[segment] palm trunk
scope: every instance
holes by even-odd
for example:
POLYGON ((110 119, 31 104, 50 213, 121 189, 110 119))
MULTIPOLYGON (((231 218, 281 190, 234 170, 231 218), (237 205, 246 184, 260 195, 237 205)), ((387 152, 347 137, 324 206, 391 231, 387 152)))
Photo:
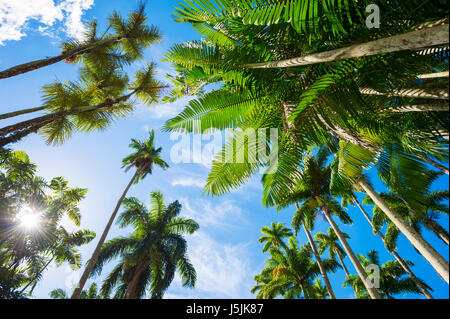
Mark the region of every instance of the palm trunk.
POLYGON ((312 249, 314 254, 321 273, 328 291, 329 295, 331 299, 336 299, 334 292, 330 283, 328 277, 327 273, 324 267, 320 256, 316 248, 315 244, 311 235, 309 231, 304 223, 302 223, 303 227, 308 239, 310 245, 312 249))
POLYGON ((0 116, 0 120, 9 118, 25 114, 27 114, 43 110, 46 108, 43 106, 39 107, 25 109, 18 111, 2 114, 0 116))
POLYGON ((417 78, 422 79, 438 78, 445 77, 449 77, 449 71, 443 71, 445 72, 440 72, 425 74, 418 75, 417 78))
POLYGON ((376 55, 378 54, 418 49, 431 46, 449 44, 449 23, 436 26, 381 39, 365 43, 352 45, 347 47, 324 52, 317 53, 306 56, 279 61, 268 62, 248 64, 244 66, 251 69, 264 68, 281 68, 315 64, 320 63, 336 61, 345 59, 376 55))
MULTIPOLYGON (((350 275, 350 274, 345 264, 342 256, 339 250, 337 248, 335 251, 337 255, 341 265, 347 277, 347 279, 350 275)), ((353 288, 355 295, 356 299, 358 297, 357 288, 358 287, 353 287, 353 288)))
POLYGON ((447 103, 446 105, 442 104, 429 104, 425 105, 407 105, 394 108, 387 108, 380 111, 378 112, 381 113, 397 113, 416 112, 429 112, 434 111, 449 112, 449 106, 447 103))
POLYGON ((428 156, 419 155, 420 158, 424 161, 431 165, 439 170, 440 170, 446 174, 449 175, 449 169, 437 162, 427 157, 428 156))
MULTIPOLYGON (((40 274, 48 267, 50 263, 54 260, 55 256, 53 256, 46 264, 42 270, 41 271, 39 275, 35 276, 35 278, 33 280, 29 281, 27 285, 21 290, 19 294, 25 293, 23 292, 33 283, 37 283, 37 281, 36 281, 40 274)), ((30 295, 32 292, 33 291, 30 291, 30 295)))
POLYGON ((394 89, 388 93, 384 93, 368 88, 360 88, 359 91, 363 94, 371 95, 392 96, 408 97, 419 98, 436 99, 440 99, 449 100, 449 94, 447 89, 428 89, 414 88, 398 89, 394 89))
POLYGON ((440 225, 435 221, 431 219, 427 218, 425 218, 424 221, 425 226, 431 230, 448 246, 449 244, 449 233, 440 225))
MULTIPOLYGON (((432 295, 429 292, 422 284, 402 258, 401 258, 395 250, 389 253, 391 253, 399 263, 404 270, 408 273, 409 277, 413 280, 416 285, 428 299, 433 299, 432 295)), ((367 213, 354 195, 352 195, 353 202, 357 205, 373 229, 373 223, 371 219, 367 213)), ((385 244, 385 238, 383 234, 379 231, 377 231, 377 234, 382 240, 385 244)))
POLYGON ((148 265, 148 263, 145 259, 144 261, 140 262, 136 268, 135 272, 133 275, 131 282, 128 284, 125 296, 125 299, 138 299, 137 290, 140 280, 140 278, 142 273, 148 265))
POLYGON ((72 59, 78 55, 86 53, 97 47, 111 44, 122 39, 122 37, 118 37, 110 39, 99 41, 93 44, 88 44, 76 49, 70 50, 57 56, 49 58, 38 60, 15 66, 0 72, 0 79, 3 79, 13 77, 22 74, 54 64, 64 60, 72 59))
POLYGON ((444 280, 449 284, 449 264, 428 242, 424 240, 422 236, 409 225, 400 215, 387 205, 387 204, 382 198, 367 182, 363 177, 357 184, 361 188, 365 191, 374 202, 404 235, 423 257, 428 261, 441 277, 444 280))
POLYGON ((372 299, 382 299, 375 287, 373 287, 368 281, 368 276, 364 269, 351 248, 347 242, 344 236, 337 225, 332 218, 326 207, 323 207, 322 210, 326 218, 335 232, 341 243, 344 249, 351 261, 363 283, 366 288, 372 299))
POLYGON ((78 299, 85 284, 92 271, 97 260, 101 249, 105 241, 107 235, 116 216, 118 212, 122 202, 130 188, 139 174, 139 169, 136 169, 136 171, 119 199, 113 212, 107 224, 97 245, 84 271, 77 287, 72 294, 71 299, 78 299))
POLYGON ((73 110, 56 112, 48 114, 1 128, 0 131, 0 148, 10 143, 13 143, 18 141, 29 134, 37 132, 41 128, 53 121, 64 116, 73 115, 93 111, 104 108, 113 107, 113 105, 127 100, 140 89, 137 89, 128 94, 111 101, 104 102, 93 106, 82 106, 73 110))

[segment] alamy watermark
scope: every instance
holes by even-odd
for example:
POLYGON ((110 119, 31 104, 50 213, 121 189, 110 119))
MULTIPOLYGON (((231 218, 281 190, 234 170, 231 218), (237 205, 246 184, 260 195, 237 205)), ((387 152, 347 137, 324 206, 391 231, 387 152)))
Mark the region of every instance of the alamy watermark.
POLYGON ((214 158, 215 162, 222 163, 257 163, 267 166, 265 174, 272 174, 278 169, 278 140, 279 132, 278 128, 259 128, 261 129, 248 128, 244 130, 235 130, 227 129, 223 131, 207 129, 202 130, 200 121, 196 121, 194 124, 193 134, 185 134, 176 132, 172 132, 170 136, 170 141, 176 141, 170 151, 170 159, 174 164, 185 163, 198 163, 203 164, 209 162, 214 158), (222 157, 217 155, 222 153, 222 157))

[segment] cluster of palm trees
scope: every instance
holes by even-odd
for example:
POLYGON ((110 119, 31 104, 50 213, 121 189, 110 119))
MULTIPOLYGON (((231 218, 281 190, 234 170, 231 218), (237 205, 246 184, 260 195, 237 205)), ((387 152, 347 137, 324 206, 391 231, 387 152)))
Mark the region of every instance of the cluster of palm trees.
MULTIPOLYGON (((142 64, 144 49, 160 41, 161 37, 157 27, 148 25, 144 4, 140 4, 137 10, 132 11, 125 20, 117 11, 109 16, 107 31, 100 32, 95 21, 87 23, 87 31, 82 41, 69 41, 63 44, 61 55, 15 66, 0 72, 0 79, 5 79, 33 71, 62 61, 79 64, 79 80, 62 83, 58 81, 43 87, 43 105, 0 115, 0 120, 13 120, 18 116, 42 112, 46 114, 0 128, 0 147, 2 151, 2 209, 0 247, 2 266, 2 297, 25 297, 24 292, 31 286, 30 295, 45 269, 53 260, 60 264, 66 261, 79 268, 81 264, 80 256, 74 247, 88 243, 96 235, 88 231, 80 231, 71 235, 58 224, 65 213, 79 225, 80 216, 77 205, 88 190, 67 188, 67 182, 60 178, 55 179, 48 185, 41 179, 34 176, 35 166, 29 162, 25 154, 10 151, 4 147, 20 140, 29 134, 38 132, 44 135, 48 144, 59 144, 65 142, 74 131, 89 131, 106 128, 117 118, 124 117, 132 112, 137 102, 131 99, 135 97, 144 104, 151 105, 159 100, 159 96, 165 86, 155 79, 155 66, 152 62, 137 71, 132 82, 124 68, 135 62, 142 64), (44 204, 42 220, 49 224, 45 229, 39 225, 39 233, 15 233, 17 225, 16 216, 26 203, 37 205, 35 196, 44 204), (62 194, 55 199, 43 193, 46 186, 62 194), (50 253, 51 258, 45 258, 44 254, 50 253)), ((151 196, 153 205, 148 209, 135 198, 125 198, 129 189, 152 172, 155 165, 166 170, 169 166, 161 157, 161 148, 155 147, 155 135, 153 129, 145 142, 132 139, 130 146, 136 151, 123 159, 123 168, 136 170, 118 202, 108 222, 71 298, 107 298, 115 291, 114 298, 137 299, 149 294, 151 298, 161 298, 173 280, 176 270, 180 273, 184 287, 195 287, 196 272, 187 255, 187 244, 182 234, 193 234, 199 227, 195 221, 178 216, 182 207, 177 200, 166 207, 160 192, 153 192, 151 196), (84 292, 84 286, 89 277, 100 273, 103 265, 119 256, 121 260, 104 282, 98 295, 96 285, 92 285, 84 292), (126 210, 119 216, 120 227, 132 226, 136 229, 130 237, 113 239, 104 243, 121 206, 126 210)), ((64 290, 52 291, 52 297, 61 298, 68 297, 64 290)))
POLYGON ((0 298, 24 298, 32 294, 34 289, 51 263, 55 262, 57 266, 67 263, 74 269, 80 268, 82 264, 81 257, 77 247, 87 244, 95 237, 95 233, 89 230, 78 229, 80 224, 81 214, 78 206, 80 201, 86 196, 87 189, 77 188, 70 188, 67 181, 60 177, 53 178, 50 182, 36 175, 36 165, 31 163, 26 153, 17 151, 11 152, 1 151, 0 158, 0 298), (61 221, 65 217, 73 223, 69 228, 75 227, 74 231, 69 230, 61 221))
MULTIPOLYGON (((312 252, 319 265, 320 257, 310 234, 316 215, 322 214, 329 223, 343 250, 352 263, 364 288, 349 279, 361 297, 390 298, 394 292, 385 287, 380 290, 370 285, 364 264, 352 250, 334 218, 350 224, 351 219, 343 207, 352 202, 362 208, 353 193, 362 192, 368 195, 364 202, 375 206, 373 218, 363 212, 405 273, 409 275, 417 290, 431 298, 426 286, 409 269, 410 263, 400 258, 395 249, 395 240, 401 233, 431 265, 445 282, 449 283, 449 263, 420 234, 422 224, 448 243, 448 233, 436 220, 440 213, 448 214, 448 207, 440 202, 448 199, 448 191, 430 192, 431 186, 440 175, 450 173, 445 165, 448 161, 448 70, 449 42, 448 7, 445 1, 377 1, 384 23, 378 30, 365 27, 365 9, 372 1, 341 0, 321 2, 301 0, 287 1, 194 0, 179 3, 174 14, 178 22, 187 22, 202 35, 202 40, 176 44, 167 52, 165 60, 173 63, 179 74, 173 78, 175 88, 171 93, 171 101, 178 96, 198 94, 180 114, 165 123, 165 131, 187 133, 211 129, 216 130, 233 129, 239 133, 231 135, 213 162, 204 191, 213 196, 223 194, 242 185, 257 172, 263 172, 263 205, 284 208, 297 205, 292 226, 295 232, 302 225, 308 236, 310 248, 299 248, 294 238, 282 250, 273 248, 267 270, 256 281, 268 286, 259 295, 272 297, 278 294, 309 297, 313 294, 304 280, 311 284, 314 277, 306 278, 295 277, 294 263, 306 274, 309 266, 298 261, 312 252), (235 158, 239 153, 256 154, 261 142, 269 150, 276 146, 267 138, 263 141, 242 137, 247 128, 258 129, 279 128, 277 170, 263 158, 246 156, 243 163, 231 163, 222 158, 235 158), (372 168, 376 170, 389 193, 378 193, 367 179, 365 171, 372 168), (205 94, 205 85, 218 83, 220 87, 205 94), (380 231, 385 224, 387 228, 385 236, 380 231)), ((334 297, 326 272, 328 268, 323 265, 316 269, 322 275, 330 298, 334 297)))
MULTIPOLYGON (((420 293, 431 299, 430 288, 411 271, 412 263, 401 258, 396 247, 397 238, 402 234, 445 282, 449 283, 449 264, 421 234, 423 228, 429 229, 448 245, 449 233, 438 221, 439 215, 448 214, 448 190, 431 192, 433 182, 448 171, 448 73, 449 41, 448 6, 445 0, 377 1, 383 22, 380 28, 366 28, 365 10, 372 0, 256 0, 191 0, 179 3, 174 14, 176 21, 189 24, 202 36, 201 40, 176 44, 166 53, 165 60, 173 64, 177 74, 169 77, 175 87, 162 101, 169 102, 185 96, 196 96, 181 113, 165 123, 164 130, 171 132, 198 132, 198 123, 203 130, 235 130, 214 160, 204 191, 216 197, 242 185, 257 172, 263 172, 262 204, 280 209, 294 207, 291 231, 278 223, 263 229, 264 250, 271 256, 261 274, 255 278, 257 296, 263 298, 336 298, 327 273, 342 267, 348 276, 345 283, 353 288, 357 298, 391 298, 401 292, 420 293), (366 257, 354 253, 335 219, 346 225, 353 222, 344 207, 357 205, 395 260, 380 265, 376 251, 370 251, 366 257), (226 152, 256 154, 262 142, 263 148, 277 152, 276 167, 264 157, 244 156, 244 163, 222 161, 226 152), (277 149, 269 138, 252 143, 242 133, 249 129, 279 129, 277 149), (368 180, 366 171, 372 168, 386 188, 386 192, 377 192, 368 180), (311 234, 319 214, 331 225, 328 233, 311 234), (380 270, 380 284, 377 288, 370 283, 369 265, 377 265, 380 270), (371 218, 356 197, 357 192, 366 193, 364 204, 374 206, 371 218), (309 242, 301 247, 295 237, 301 225, 309 242), (343 261, 348 257, 357 274, 352 275, 343 261), (330 254, 328 260, 321 256, 327 248, 330 254)), ((22 64, 0 72, 0 80, 26 73, 62 61, 80 65, 79 80, 64 83, 56 82, 43 87, 43 105, 0 115, 0 120, 13 120, 19 115, 45 113, 30 119, 0 127, 0 148, 4 147, 36 132, 44 135, 48 144, 63 143, 75 132, 107 128, 115 119, 129 115, 136 105, 135 97, 147 105, 157 102, 165 86, 155 79, 153 62, 136 72, 132 82, 124 70, 125 66, 142 61, 144 49, 161 40, 157 27, 148 26, 143 4, 125 19, 117 13, 111 14, 106 32, 99 32, 96 22, 90 22, 84 40, 65 43, 59 56, 22 64)), ((141 298, 148 292, 152 298, 162 298, 176 271, 180 273, 185 286, 194 287, 196 274, 186 255, 186 243, 181 235, 193 233, 199 227, 194 221, 177 217, 181 208, 177 201, 165 207, 160 192, 151 193, 152 206, 147 208, 135 198, 125 198, 130 187, 151 173, 155 164, 165 170, 169 166, 160 156, 161 148, 155 148, 153 130, 146 142, 132 140, 133 153, 123 160, 123 168, 136 170, 118 202, 71 298, 93 296, 123 298, 141 298), (89 277, 101 272, 103 264, 120 256, 119 262, 103 283, 98 294, 95 286, 82 291, 89 277), (121 226, 132 226, 135 230, 131 236, 104 241, 122 205, 125 209, 118 219, 121 226)), ((12 294, 14 287, 33 287, 49 262, 40 252, 51 250, 57 261, 72 260, 66 251, 92 239, 89 234, 72 242, 72 235, 67 233, 51 244, 40 238, 37 243, 27 234, 16 241, 11 237, 0 236, 1 259, 6 261, 3 278, 15 278, 0 285, 6 294, 12 294)), ((44 197, 42 180, 35 180, 33 173, 27 175, 28 181, 9 167, 25 171, 30 163, 19 154, 2 151, 2 205, 6 205, 12 215, 33 195, 50 208, 72 191, 61 178, 51 182, 49 187, 58 192, 57 199, 44 197)), ((57 218, 64 212, 76 220, 76 206, 83 194, 68 204, 72 208, 56 209, 50 233, 56 233, 57 218)), ((56 291, 54 297, 68 297, 64 291, 56 291)), ((2 221, 1 227, 15 227, 2 221)))

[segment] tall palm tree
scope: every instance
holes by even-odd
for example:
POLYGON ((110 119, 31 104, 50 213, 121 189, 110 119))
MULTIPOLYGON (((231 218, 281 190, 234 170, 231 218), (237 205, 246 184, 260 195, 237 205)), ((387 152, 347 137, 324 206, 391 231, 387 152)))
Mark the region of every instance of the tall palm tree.
POLYGON ((159 93, 165 87, 154 78, 155 66, 152 62, 135 73, 134 81, 130 82, 127 75, 115 67, 111 69, 102 69, 101 73, 87 69, 83 73, 79 82, 62 83, 58 82, 45 86, 43 90, 45 110, 49 113, 0 128, 0 147, 16 142, 29 134, 39 132, 47 138, 47 143, 60 144, 67 140, 75 130, 89 132, 96 129, 104 129, 117 119, 125 116, 134 110, 136 101, 131 101, 132 97, 136 97, 145 104, 150 105, 159 99, 159 93))
MULTIPOLYGON (((260 275, 256 276, 257 284, 253 290, 253 292, 259 291, 256 298, 274 298, 279 295, 283 295, 286 298, 299 298, 302 294, 305 299, 314 298, 317 290, 312 281, 320 274, 319 266, 311 259, 312 255, 312 251, 309 245, 300 248, 295 238, 289 238, 289 246, 287 250, 282 250, 270 249, 271 258, 266 263, 266 267, 260 275)), ((327 271, 335 271, 338 265, 335 261, 329 260, 324 260, 323 262, 327 271)))
MULTIPOLYGON (((379 285, 378 290, 383 297, 387 299, 394 299, 394 295, 398 294, 411 293, 422 294, 421 291, 410 277, 405 278, 406 272, 397 261, 389 261, 381 265, 379 259, 377 251, 373 250, 368 253, 366 258, 363 254, 358 256, 365 268, 366 267, 376 265, 379 270, 379 285)), ((350 285, 354 287, 358 287, 358 298, 368 298, 367 293, 359 277, 354 275, 350 275, 345 282, 344 285, 350 285)), ((426 283, 421 280, 421 282, 427 289, 431 289, 426 283)), ((407 263, 413 265, 408 261, 404 261, 407 263)))
POLYGON ((79 282, 78 286, 74 291, 71 298, 76 299, 78 298, 87 280, 91 273, 94 266, 97 261, 100 251, 105 241, 107 235, 122 203, 128 191, 132 185, 137 183, 153 172, 153 166, 155 165, 165 170, 170 166, 161 158, 162 147, 156 148, 154 138, 155 140, 155 134, 153 129, 149 135, 148 139, 144 141, 140 141, 133 139, 129 146, 136 151, 125 157, 122 162, 122 168, 126 167, 126 171, 135 168, 135 172, 119 199, 113 212, 85 269, 79 282))
MULTIPOLYGON (((98 292, 97 284, 96 283, 92 283, 87 289, 88 290, 83 290, 80 295, 80 299, 102 299, 102 297, 98 292)), ((52 290, 50 293, 50 297, 53 299, 68 299, 70 298, 66 290, 62 289, 58 289, 52 290)))
POLYGON ((144 48, 161 40, 161 37, 156 27, 147 25, 147 17, 145 13, 145 5, 141 4, 137 9, 130 12, 127 19, 122 18, 116 11, 108 18, 109 26, 107 31, 99 36, 96 22, 87 23, 88 31, 85 36, 85 40, 80 41, 72 40, 67 42, 62 45, 62 51, 60 55, 52 57, 29 62, 9 68, 0 72, 0 79, 9 78, 51 65, 61 61, 65 61, 69 63, 79 62, 92 63, 107 63, 111 61, 122 64, 127 64, 138 58, 142 57, 144 48), (115 32, 107 34, 111 30, 115 32))
MULTIPOLYGON (((338 243, 339 239, 333 229, 333 228, 329 227, 327 233, 318 232, 314 237, 318 242, 319 253, 322 254, 328 249, 329 253, 329 259, 336 259, 336 255, 337 256, 341 266, 348 277, 350 274, 345 264, 344 259, 346 256, 345 250, 338 243)), ((351 237, 347 234, 343 232, 343 236, 347 239, 351 237)))
POLYGON ((267 252, 271 248, 279 249, 282 248, 286 250, 287 248, 286 244, 283 239, 293 236, 292 232, 289 228, 285 227, 283 223, 279 223, 273 222, 270 227, 264 226, 261 231, 264 236, 260 237, 259 240, 260 243, 264 243, 263 252, 267 252))
MULTIPOLYGON (((316 156, 311 153, 304 156, 303 163, 303 168, 302 175, 299 179, 295 180, 295 184, 290 188, 291 190, 289 195, 279 200, 278 206, 284 207, 294 202, 302 202, 301 206, 294 216, 292 224, 294 229, 298 229, 303 217, 308 214, 315 217, 319 213, 323 214, 335 232, 344 249, 361 278, 367 278, 367 275, 347 241, 344 235, 332 218, 331 214, 337 215, 340 219, 346 223, 351 223, 351 220, 347 213, 333 200, 330 191, 331 167, 326 165, 329 152, 325 149, 321 149, 316 156)), ((371 286, 369 282, 364 281, 372 298, 381 298, 375 289, 371 286)), ((267 190, 271 187, 272 180, 269 178, 263 178, 267 190)), ((272 198, 264 197, 266 203, 271 204, 272 198)))
MULTIPOLYGON (((374 231, 381 239, 390 253, 394 256, 397 262, 402 266, 405 271, 409 276, 416 284, 423 294, 429 299, 433 299, 433 298, 429 291, 423 286, 421 282, 415 275, 403 258, 402 259, 393 246, 386 238, 381 232, 374 224, 372 220, 366 211, 353 193, 350 192, 342 197, 342 205, 345 206, 350 203, 356 205, 360 210, 374 231)), ((392 241, 392 236, 390 236, 389 241, 392 241)))
POLYGON ((100 273, 105 263, 119 256, 120 260, 104 281, 101 290, 105 296, 109 295, 115 287, 118 287, 115 296, 120 298, 131 299, 142 298, 146 292, 146 288, 150 285, 150 297, 160 299, 173 280, 176 269, 180 273, 184 286, 193 288, 196 280, 196 271, 189 261, 186 251, 187 245, 183 235, 194 233, 199 227, 197 223, 191 219, 178 217, 181 211, 181 205, 176 201, 166 207, 161 192, 154 192, 150 194, 152 205, 149 209, 136 198, 125 199, 123 203, 125 210, 119 217, 118 222, 121 228, 131 226, 135 229, 130 237, 121 237, 112 239, 103 246, 92 273, 100 273))
MULTIPOLYGON (((273 179, 286 180, 297 174, 295 166, 303 152, 316 145, 323 145, 352 159, 352 170, 359 170, 351 179, 357 190, 363 190, 379 202, 376 191, 361 177, 361 167, 367 168, 378 161, 386 163, 383 159, 393 146, 403 149, 402 158, 430 163, 431 158, 441 161, 448 159, 448 144, 439 132, 448 131, 442 124, 448 124, 448 116, 442 112, 426 111, 418 117, 417 112, 385 114, 378 112, 385 109, 429 102, 429 97, 398 96, 399 89, 410 88, 419 74, 432 72, 432 64, 439 70, 446 70, 446 57, 441 54, 413 53, 405 51, 373 56, 289 68, 248 69, 243 67, 258 61, 276 61, 328 51, 364 41, 365 32, 353 22, 346 25, 334 14, 344 14, 352 18, 368 3, 364 1, 345 1, 354 8, 349 12, 340 12, 339 8, 303 11, 305 19, 296 19, 287 8, 307 8, 302 1, 243 4, 243 10, 232 10, 232 3, 226 0, 216 1, 223 10, 215 11, 212 6, 197 0, 186 4, 176 13, 179 21, 192 23, 208 41, 186 43, 173 46, 166 55, 167 60, 183 66, 188 70, 198 67, 227 85, 193 101, 176 117, 166 122, 165 129, 169 131, 193 132, 195 123, 199 121, 203 129, 248 128, 281 128, 285 131, 281 139, 278 160, 283 166, 273 179), (361 94, 361 89, 370 88, 384 95, 361 94), (342 142, 336 148, 329 141, 332 136, 342 142), (325 30, 337 29, 331 34, 325 30), (393 61, 402 61, 401 66, 393 61)), ((261 159, 238 163, 228 163, 221 160, 228 146, 235 143, 243 150, 255 151, 256 143, 239 142, 237 135, 229 139, 213 164, 205 189, 209 194, 220 195, 241 185, 267 163, 261 159)), ((413 30, 428 20, 431 12, 435 21, 446 17, 448 10, 428 3, 422 6, 422 1, 411 1, 394 8, 387 0, 381 4, 393 27, 370 35, 371 38, 381 39, 413 30)), ((389 207, 380 205, 406 236, 442 276, 448 282, 448 263, 389 207)), ((272 141, 266 140, 269 148, 272 141)))

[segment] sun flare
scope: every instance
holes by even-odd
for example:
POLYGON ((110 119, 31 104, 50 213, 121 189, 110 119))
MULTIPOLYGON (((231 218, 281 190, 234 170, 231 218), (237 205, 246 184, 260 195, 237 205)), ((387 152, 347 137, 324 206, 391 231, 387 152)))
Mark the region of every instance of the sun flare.
POLYGON ((35 211, 28 207, 23 207, 16 217, 22 227, 28 229, 33 229, 38 227, 40 222, 41 217, 39 213, 35 211))

